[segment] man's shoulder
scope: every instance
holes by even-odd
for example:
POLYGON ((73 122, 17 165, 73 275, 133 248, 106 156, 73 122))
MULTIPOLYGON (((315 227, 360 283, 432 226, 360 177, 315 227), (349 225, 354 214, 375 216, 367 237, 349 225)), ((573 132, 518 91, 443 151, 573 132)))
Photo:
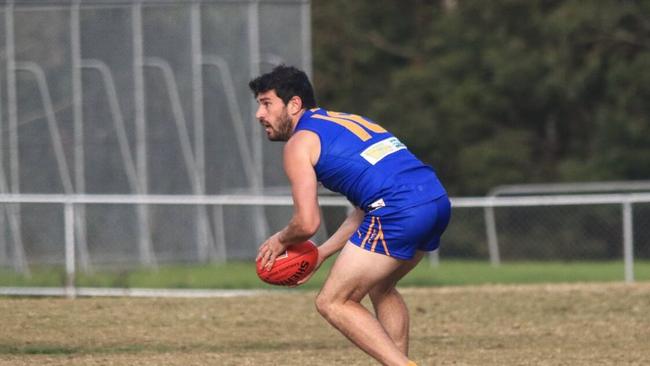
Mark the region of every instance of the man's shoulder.
POLYGON ((285 161, 289 155, 289 157, 299 155, 308 156, 312 166, 315 165, 320 154, 320 145, 321 147, 320 137, 312 131, 306 130, 300 130, 295 132, 284 147, 285 161))
POLYGON ((319 139, 318 134, 312 131, 308 130, 297 130, 291 137, 288 141, 287 144, 291 143, 292 144, 299 144, 308 143, 312 141, 316 141, 319 139))

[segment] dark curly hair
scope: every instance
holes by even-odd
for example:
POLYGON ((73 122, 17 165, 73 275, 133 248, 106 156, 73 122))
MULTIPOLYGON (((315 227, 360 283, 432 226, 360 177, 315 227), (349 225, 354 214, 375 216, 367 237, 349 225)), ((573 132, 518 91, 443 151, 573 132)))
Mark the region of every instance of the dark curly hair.
POLYGON ((249 82, 249 87, 256 97, 261 93, 274 90, 277 95, 286 105, 292 97, 297 96, 301 98, 303 108, 308 109, 316 107, 316 102, 313 89, 308 77, 305 72, 292 66, 279 65, 270 72, 262 75, 254 79, 249 82))

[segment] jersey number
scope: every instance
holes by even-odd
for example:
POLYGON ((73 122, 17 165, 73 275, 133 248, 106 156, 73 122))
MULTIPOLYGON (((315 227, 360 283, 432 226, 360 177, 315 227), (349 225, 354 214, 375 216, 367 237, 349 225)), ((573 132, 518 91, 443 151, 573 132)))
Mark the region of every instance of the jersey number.
POLYGON ((377 124, 373 123, 358 115, 327 111, 327 116, 315 114, 311 117, 333 122, 345 128, 357 136, 363 141, 367 141, 372 137, 368 131, 379 133, 383 133, 387 132, 386 130, 377 124))

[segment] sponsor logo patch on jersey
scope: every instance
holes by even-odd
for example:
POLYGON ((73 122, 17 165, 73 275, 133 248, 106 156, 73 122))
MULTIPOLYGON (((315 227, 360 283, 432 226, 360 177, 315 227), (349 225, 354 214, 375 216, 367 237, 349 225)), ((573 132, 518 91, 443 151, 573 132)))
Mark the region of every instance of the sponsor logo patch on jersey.
POLYGON ((395 137, 390 137, 374 144, 364 150, 360 155, 371 164, 374 165, 380 161, 385 157, 395 152, 406 148, 406 146, 395 137))
POLYGON ((386 206, 385 202, 384 202, 383 198, 381 198, 371 203, 368 207, 369 212, 373 211, 386 206))

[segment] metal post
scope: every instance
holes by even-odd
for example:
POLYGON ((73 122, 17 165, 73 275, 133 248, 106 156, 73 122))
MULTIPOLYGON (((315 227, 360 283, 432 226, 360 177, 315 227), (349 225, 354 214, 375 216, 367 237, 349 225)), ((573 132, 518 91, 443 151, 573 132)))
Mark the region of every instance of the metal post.
POLYGON ((135 117, 136 157, 136 168, 139 194, 143 194, 147 192, 148 186, 146 126, 144 71, 144 52, 142 22, 142 5, 140 1, 136 1, 133 5, 132 12, 133 52, 134 111, 135 117))
POLYGON ((194 127, 194 141, 195 147, 194 152, 196 173, 199 179, 198 183, 202 193, 205 186, 205 151, 203 91, 203 78, 202 74, 203 66, 203 62, 201 28, 201 4, 197 2, 191 5, 191 35, 192 57, 192 78, 194 127))
POLYGON ((429 262, 432 267, 438 267, 440 263, 439 254, 439 250, 437 249, 434 251, 429 253, 429 262))
MULTIPOLYGON (((9 263, 8 248, 7 246, 6 235, 5 213, 6 205, 0 205, 0 265, 5 265, 9 263)), ((4 146, 3 147, 4 138, 2 128, 0 128, 0 193, 6 193, 6 179, 4 169, 4 152, 3 154, 4 146)), ((4 114, 2 108, 3 107, 2 100, 2 88, 0 88, 0 126, 4 126, 4 119, 3 121, 4 114)))
MULTIPOLYGON (((252 159, 253 169, 256 173, 252 183, 252 189, 254 194, 261 194, 264 185, 263 180, 263 151, 262 153, 263 140, 262 131, 257 124, 254 117, 256 106, 255 101, 251 99, 250 105, 251 109, 250 119, 252 124, 251 141, 253 141, 251 149, 253 150, 252 159)), ((250 66, 251 78, 257 77, 260 72, 260 67, 261 59, 260 54, 259 3, 258 1, 253 1, 249 4, 248 13, 248 17, 250 66)), ((267 236, 269 230, 267 221, 263 209, 258 207, 254 209, 253 215, 254 215, 256 224, 254 225, 257 241, 261 243, 267 236)))
MULTIPOLYGON (((15 44, 14 13, 15 9, 13 0, 8 0, 5 9, 6 48, 5 52, 7 61, 7 104, 9 148, 9 185, 8 190, 13 194, 20 193, 19 163, 18 128, 17 95, 15 44)), ((29 269, 27 265, 22 238, 20 205, 16 203, 8 205, 8 213, 11 229, 13 236, 13 244, 14 266, 15 270, 22 273, 29 274, 29 269)))
POLYGON ((217 253, 216 257, 218 262, 227 262, 227 250, 225 232, 225 225, 224 220, 223 205, 215 205, 213 209, 214 224, 215 230, 215 244, 217 253))
POLYGON ((496 267, 500 266, 500 255, 499 250, 495 216, 494 210, 494 206, 489 206, 484 209, 484 214, 486 226, 486 230, 488 243, 488 247, 490 262, 492 266, 496 267))
POLYGON ((18 140, 17 89, 16 73, 15 44, 14 13, 15 9, 14 5, 14 1, 8 1, 5 11, 6 33, 6 50, 5 50, 7 61, 7 83, 8 91, 7 95, 8 113, 9 135, 10 167, 10 191, 18 194, 20 185, 19 173, 18 140))
MULTIPOLYGON (((250 68, 251 78, 257 77, 260 72, 260 66, 261 60, 260 53, 259 4, 256 0, 249 4, 248 12, 249 38, 250 68)), ((262 150, 262 131, 255 122, 254 113, 256 105, 251 97, 251 107, 252 139, 253 143, 251 147, 253 154, 253 163, 258 174, 258 187, 254 187, 257 194, 262 186, 261 181, 263 165, 262 164, 263 157, 262 150)))
MULTIPOLYGON (((202 37, 201 4, 199 1, 191 5, 191 36, 192 58, 192 87, 194 127, 194 168, 197 179, 197 194, 205 194, 205 126, 203 97, 203 64, 202 37)), ((211 260, 217 256, 212 239, 210 223, 208 216, 207 207, 199 205, 196 209, 199 260, 211 260)))
MULTIPOLYGON (((80 21, 80 0, 75 0, 71 8, 70 26, 71 48, 72 80, 73 114, 74 172, 74 187, 75 193, 80 194, 85 193, 85 171, 84 163, 85 159, 84 146, 83 111, 82 99, 81 58, 80 21)), ((86 219, 86 214, 85 205, 77 205, 75 212, 76 233, 79 244, 80 266, 85 270, 90 270, 90 261, 87 244, 86 219)))
MULTIPOLYGON (((136 142, 136 168, 138 180, 137 189, 137 194, 146 194, 148 190, 147 142, 146 139, 147 134, 146 127, 145 102, 144 75, 143 76, 144 60, 143 36, 142 23, 142 4, 139 0, 134 2, 132 9, 133 51, 134 95, 136 142)), ((141 261, 144 265, 152 266, 156 266, 156 262, 150 235, 149 208, 145 205, 137 205, 137 213, 139 225, 139 249, 141 261)))
POLYGON ((623 248, 624 260, 625 282, 630 283, 634 282, 634 265, 633 242, 633 220, 632 203, 628 201, 623 203, 623 248))
POLYGON ((65 255, 66 277, 65 291, 68 298, 73 298, 76 296, 75 281, 76 274, 75 251, 74 228, 74 205, 70 202, 65 202, 64 207, 65 242, 65 255))
POLYGON ((308 75, 312 76, 312 56, 311 52, 312 48, 311 38, 312 40, 311 27, 311 1, 306 1, 301 4, 301 44, 302 50, 301 50, 303 62, 303 69, 308 75))

